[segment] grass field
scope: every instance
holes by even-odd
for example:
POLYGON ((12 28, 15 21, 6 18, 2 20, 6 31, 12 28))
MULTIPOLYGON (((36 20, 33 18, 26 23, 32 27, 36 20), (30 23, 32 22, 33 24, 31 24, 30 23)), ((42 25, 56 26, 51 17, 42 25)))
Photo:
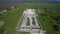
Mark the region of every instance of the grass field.
POLYGON ((7 12, 0 14, 1 16, 0 15, 0 20, 5 22, 5 24, 4 25, 0 27, 0 34, 6 34, 4 31, 6 30, 7 34, 28 34, 30 33, 23 32, 25 33, 19 32, 16 30, 16 27, 21 16, 24 10, 29 8, 33 8, 37 10, 36 12, 38 15, 38 19, 41 25, 42 29, 46 31, 46 34, 60 34, 60 22, 57 21, 50 16, 53 16, 58 19, 57 16, 59 16, 59 18, 60 18, 59 14, 60 16, 59 10, 60 12, 60 4, 59 6, 60 3, 55 3, 45 2, 35 3, 31 2, 33 3, 26 3, 16 6, 13 7, 15 8, 8 7, 7 9, 6 7, 0 8, 0 9, 2 12, 5 8, 7 11, 7 12), (53 25, 57 25, 58 27, 57 26, 58 31, 55 30, 53 26, 53 25))

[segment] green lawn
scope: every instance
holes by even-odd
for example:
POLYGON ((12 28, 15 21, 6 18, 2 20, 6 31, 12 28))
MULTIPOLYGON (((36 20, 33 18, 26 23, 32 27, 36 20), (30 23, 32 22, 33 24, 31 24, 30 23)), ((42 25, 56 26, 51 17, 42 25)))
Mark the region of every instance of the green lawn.
MULTIPOLYGON (((55 20, 50 17, 50 15, 54 16, 58 15, 59 17, 59 13, 60 9, 59 11, 60 7, 60 4, 59 6, 60 3, 51 3, 49 2, 50 3, 46 2, 42 2, 38 3, 26 3, 16 6, 15 7, 12 11, 11 6, 10 8, 9 6, 10 10, 6 9, 9 10, 5 13, 2 13, 6 15, 3 15, 3 17, 5 24, 4 25, 0 27, 0 30, 1 34, 3 34, 1 31, 1 30, 6 29, 7 29, 7 34, 30 34, 28 33, 24 33, 16 31, 16 27, 21 16, 24 10, 29 8, 33 8, 37 10, 41 10, 41 11, 38 12, 38 11, 35 12, 38 14, 38 19, 41 25, 42 29, 46 31, 46 34, 58 34, 54 29, 52 24, 57 24, 59 26, 58 27, 59 31, 57 32, 60 32, 60 27, 59 29, 60 25, 60 24, 58 24, 57 23, 55 20), (46 11, 42 8, 48 8, 46 9, 50 11, 46 11), (54 22, 51 24, 50 21, 54 22), (17 10, 17 8, 18 8, 18 9, 17 10), (11 11, 11 12, 10 13, 10 11, 11 11)), ((0 20, 2 20, 1 18, 0 20)))

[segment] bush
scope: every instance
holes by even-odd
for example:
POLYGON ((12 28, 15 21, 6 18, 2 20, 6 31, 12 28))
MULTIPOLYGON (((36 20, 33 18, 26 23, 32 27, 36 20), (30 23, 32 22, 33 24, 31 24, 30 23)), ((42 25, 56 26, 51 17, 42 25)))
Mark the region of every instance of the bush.
POLYGON ((53 25, 53 28, 56 30, 54 31, 58 31, 58 26, 57 25, 53 25))

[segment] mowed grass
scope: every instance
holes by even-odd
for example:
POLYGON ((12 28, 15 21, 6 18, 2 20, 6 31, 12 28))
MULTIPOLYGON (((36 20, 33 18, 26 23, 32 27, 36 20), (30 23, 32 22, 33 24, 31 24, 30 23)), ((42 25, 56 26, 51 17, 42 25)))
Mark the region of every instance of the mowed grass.
MULTIPOLYGON (((21 16, 24 10, 29 8, 33 8, 37 10, 39 10, 45 8, 50 9, 50 11, 58 11, 56 12, 60 11, 59 9, 60 7, 59 8, 60 4, 59 6, 60 3, 52 3, 48 2, 50 3, 46 2, 42 2, 38 3, 25 3, 17 6, 15 7, 18 7, 13 10, 10 11, 12 12, 7 12, 8 16, 7 14, 4 19, 5 20, 5 24, 3 25, 5 29, 6 27, 7 31, 7 34, 30 34, 28 33, 27 33, 23 32, 25 33, 19 32, 16 30, 16 27, 21 16), (20 9, 17 9, 18 8, 20 9)), ((46 34, 57 34, 57 33, 53 28, 51 24, 49 22, 50 19, 49 18, 45 18, 45 17, 46 16, 41 16, 39 12, 38 17, 38 19, 41 25, 42 29, 46 31, 46 34), (44 17, 45 19, 45 21, 43 21, 43 19, 44 17)), ((36 10, 36 12, 37 12, 37 11, 36 10)), ((3 27, 2 26, 2 28, 3 28, 3 27)))

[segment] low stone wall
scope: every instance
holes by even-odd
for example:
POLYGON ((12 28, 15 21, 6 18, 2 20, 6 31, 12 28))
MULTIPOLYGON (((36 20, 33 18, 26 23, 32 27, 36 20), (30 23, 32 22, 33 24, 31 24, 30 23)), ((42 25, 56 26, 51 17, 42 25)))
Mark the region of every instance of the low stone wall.
POLYGON ((1 27, 4 23, 5 22, 0 21, 0 25, 1 27))

